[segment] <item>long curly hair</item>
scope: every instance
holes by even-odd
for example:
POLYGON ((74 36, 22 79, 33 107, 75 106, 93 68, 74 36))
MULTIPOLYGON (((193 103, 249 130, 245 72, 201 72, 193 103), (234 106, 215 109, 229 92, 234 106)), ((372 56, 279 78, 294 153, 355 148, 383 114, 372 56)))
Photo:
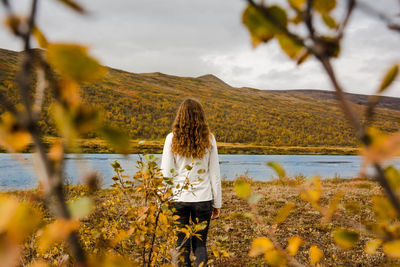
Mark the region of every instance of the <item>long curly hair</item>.
POLYGON ((205 118, 204 110, 201 104, 196 100, 188 98, 184 100, 179 107, 176 117, 172 126, 173 137, 172 142, 172 152, 185 157, 202 158, 207 150, 211 147, 211 142, 210 137, 211 133, 205 118))

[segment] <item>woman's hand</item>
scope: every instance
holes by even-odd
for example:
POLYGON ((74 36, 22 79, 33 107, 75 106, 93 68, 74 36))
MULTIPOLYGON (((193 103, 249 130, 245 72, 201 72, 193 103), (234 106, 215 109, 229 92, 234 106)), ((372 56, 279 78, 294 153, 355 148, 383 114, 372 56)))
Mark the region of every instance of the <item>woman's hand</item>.
POLYGON ((219 218, 221 212, 220 208, 212 208, 212 212, 211 219, 215 219, 219 218))

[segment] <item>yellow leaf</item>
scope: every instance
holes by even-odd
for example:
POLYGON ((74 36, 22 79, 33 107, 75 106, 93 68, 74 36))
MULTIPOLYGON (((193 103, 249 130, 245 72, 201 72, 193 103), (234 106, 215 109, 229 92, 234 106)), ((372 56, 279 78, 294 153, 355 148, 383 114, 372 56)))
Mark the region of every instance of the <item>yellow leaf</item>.
POLYGON ((265 252, 264 257, 268 264, 275 267, 286 266, 286 257, 281 253, 275 249, 271 250, 265 252))
POLYGON ((128 238, 134 232, 134 228, 130 228, 129 230, 121 230, 116 233, 114 238, 110 241, 110 244, 113 246, 115 246, 122 241, 128 238))
POLYGON ((90 257, 89 260, 89 266, 104 267, 129 267, 138 266, 138 265, 131 262, 126 258, 128 257, 124 257, 115 253, 105 253, 105 255, 101 256, 97 254, 90 257))
POLYGON ((295 205, 294 203, 290 202, 284 205, 278 212, 274 220, 276 224, 279 224, 285 221, 287 217, 288 216, 295 205))
POLYGON ((280 27, 275 24, 276 21, 282 27, 286 27, 287 23, 287 16, 284 10, 277 6, 272 6, 264 9, 265 12, 269 14, 269 19, 257 8, 249 4, 243 13, 242 18, 243 23, 248 29, 250 33, 252 38, 252 42, 254 47, 263 42, 267 42, 274 37, 275 33, 280 33, 281 31, 280 27), (272 18, 274 22, 271 21, 272 18))
POLYGON ((336 0, 313 0, 313 5, 314 9, 321 13, 322 14, 328 13, 335 9, 336 5, 336 0))
POLYGON ((0 232, 7 232, 12 239, 17 243, 21 242, 37 228, 40 223, 42 218, 42 214, 30 204, 27 202, 20 203, 16 198, 12 197, 0 197, 0 232))
POLYGON ((267 162, 266 165, 270 167, 275 171, 279 178, 282 178, 286 176, 284 168, 279 164, 280 163, 269 161, 271 162, 267 162))
POLYGON ((309 58, 310 54, 305 48, 302 53, 298 55, 297 64, 297 65, 301 65, 304 62, 309 58))
POLYGON ((160 212, 159 218, 160 224, 163 225, 168 225, 168 219, 165 214, 161 213, 160 212))
POLYGON ((0 145, 6 149, 11 152, 19 152, 25 149, 32 141, 30 133, 21 127, 16 118, 12 114, 8 112, 4 112, 0 118, 0 145))
POLYGON ((391 187, 392 188, 395 190, 396 190, 400 189, 400 173, 395 167, 391 166, 387 166, 384 171, 385 173, 385 175, 388 180, 391 187))
POLYGON ((365 246, 365 252, 369 254, 374 254, 379 247, 382 243, 382 240, 380 239, 375 239, 368 241, 365 246))
POLYGON ((383 80, 378 91, 378 93, 382 93, 384 91, 390 86, 397 76, 398 75, 399 67, 397 64, 390 69, 388 71, 383 79, 383 80))
POLYGON ((106 73, 106 69, 98 63, 98 61, 94 59, 87 54, 87 47, 81 46, 74 44, 65 44, 59 43, 57 44, 49 44, 47 52, 47 57, 50 64, 60 75, 66 78, 71 79, 79 83, 88 82, 93 82, 103 77, 106 73))
POLYGON ((220 256, 220 254, 217 248, 213 246, 211 246, 212 251, 214 256, 217 258, 221 257, 220 256))
POLYGON ((86 13, 86 12, 83 7, 74 1, 72 0, 57 0, 60 2, 64 4, 70 8, 78 12, 78 13, 82 13, 82 14, 86 13))
POLYGON ((61 79, 58 84, 61 92, 60 93, 61 100, 69 104, 70 107, 77 108, 81 103, 80 91, 79 84, 76 82, 72 80, 65 79, 61 79))
POLYGON ((286 249, 289 255, 293 257, 294 256, 296 255, 299 248, 302 243, 302 239, 298 236, 293 236, 288 239, 288 245, 286 249))
POLYGON ((46 38, 40 29, 35 25, 33 28, 33 35, 36 39, 40 47, 45 48, 48 46, 48 42, 46 38))
POLYGON ((19 204, 17 199, 10 197, 0 197, 0 233, 6 231, 8 226, 9 222, 14 214, 19 204))
POLYGON ((260 238, 255 238, 252 243, 249 253, 250 258, 251 257, 254 257, 260 255, 260 254, 264 254, 269 250, 274 249, 274 245, 273 244, 268 238, 264 237, 258 237, 260 238))
POLYGON ((42 260, 36 260, 32 262, 27 265, 27 267, 49 267, 50 265, 44 261, 42 260))
POLYGON ((250 185, 246 182, 241 180, 236 180, 234 186, 235 191, 237 195, 241 198, 247 199, 251 193, 251 189, 250 185))
POLYGON ((100 131, 103 136, 111 146, 115 149, 117 153, 122 154, 128 154, 130 150, 130 138, 128 134, 119 129, 107 125, 103 125, 100 129, 100 131))
POLYGON ((318 177, 314 177, 312 180, 312 182, 300 195, 302 199, 313 204, 317 203, 319 200, 321 196, 321 186, 320 181, 318 177))
POLYGON ((333 232, 333 237, 335 242, 344 249, 348 249, 356 245, 359 239, 359 234, 353 231, 344 229, 338 229, 333 232))
POLYGON ((290 0, 288 1, 290 5, 291 6, 296 9, 299 10, 301 10, 303 7, 306 1, 307 0, 290 0))
POLYGON ((379 221, 391 221, 397 219, 397 215, 398 215, 396 210, 388 199, 382 196, 375 196, 371 197, 373 203, 373 207, 375 215, 375 219, 379 221))
POLYGON ((72 147, 75 143, 74 142, 78 137, 79 136, 77 131, 74 126, 74 115, 72 111, 68 110, 59 103, 54 103, 50 106, 51 114, 52 116, 58 131, 61 136, 65 139, 67 148, 68 147, 72 147))
POLYGON ((41 213, 26 202, 19 204, 17 209, 16 209, 14 214, 9 222, 8 230, 10 234, 16 242, 21 242, 37 228, 41 222, 42 217, 41 213))
POLYGON ((388 160, 396 156, 400 155, 400 131, 389 135, 386 135, 377 129, 372 127, 367 129, 367 133, 372 143, 369 146, 362 149, 361 153, 364 157, 363 167, 365 168, 368 164, 375 163, 381 163, 386 160, 388 160))
POLYGON ((82 197, 80 198, 75 200, 71 203, 68 204, 68 208, 71 214, 71 217, 77 219, 81 219, 88 216, 91 212, 93 209, 93 204, 94 204, 91 198, 87 197, 82 197))
POLYGON ((54 162, 58 162, 62 160, 64 156, 64 150, 63 145, 61 140, 57 139, 51 147, 50 147, 48 155, 49 159, 54 162))
POLYGON ((383 247, 383 251, 390 257, 396 258, 400 258, 400 240, 394 240, 396 241, 391 241, 384 244, 383 247))
POLYGON ((294 60, 298 58, 300 54, 303 50, 303 46, 294 41, 293 39, 284 34, 280 34, 276 35, 277 38, 281 48, 289 57, 290 58, 294 60))
POLYGON ((65 241, 71 233, 71 232, 76 231, 79 227, 79 221, 75 220, 58 219, 52 223, 46 226, 43 231, 39 237, 38 244, 38 248, 41 252, 45 252, 49 248, 55 243, 65 241))
POLYGON ((336 29, 338 25, 337 24, 334 18, 325 13, 323 15, 322 13, 322 18, 326 26, 327 26, 332 29, 336 29))
POLYGON ((319 262, 323 257, 323 253, 317 246, 313 245, 310 247, 309 254, 309 260, 311 264, 315 264, 319 262))

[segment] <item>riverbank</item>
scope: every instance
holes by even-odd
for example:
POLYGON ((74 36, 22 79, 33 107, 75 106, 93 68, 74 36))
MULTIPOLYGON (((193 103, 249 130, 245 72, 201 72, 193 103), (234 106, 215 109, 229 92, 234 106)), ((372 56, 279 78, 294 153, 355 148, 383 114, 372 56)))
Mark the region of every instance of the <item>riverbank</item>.
MULTIPOLYGON (((268 146, 252 144, 232 143, 217 142, 219 154, 258 154, 281 155, 281 154, 290 155, 357 155, 359 151, 359 148, 349 147, 310 146, 306 147, 294 146, 268 146)), ((128 150, 129 154, 158 154, 162 153, 164 140, 131 140, 128 150)), ((105 140, 92 138, 94 139, 79 139, 78 142, 81 148, 80 153, 97 153, 101 154, 110 153, 115 153, 117 152, 110 147, 105 140)), ((56 139, 55 137, 45 137, 44 142, 47 147, 54 143, 56 139)), ((33 151, 32 145, 22 152, 29 153, 33 151)), ((0 153, 6 152, 0 146, 0 153)))
MULTIPOLYGON (((253 192, 261 195, 261 199, 257 205, 258 214, 262 216, 261 226, 257 227, 253 220, 246 216, 250 209, 246 201, 238 197, 234 191, 233 182, 223 181, 223 205, 221 217, 211 223, 208 241, 210 258, 219 266, 265 266, 261 256, 257 258, 248 258, 248 252, 253 239, 260 236, 271 227, 278 210, 288 202, 292 202, 296 205, 285 221, 277 229, 275 238, 282 247, 286 247, 288 238, 295 235, 300 236, 304 241, 295 258, 299 263, 308 264, 308 252, 311 245, 316 245, 325 253, 321 265, 328 266, 386 266, 397 262, 385 256, 379 248, 376 254, 371 255, 364 252, 364 244, 373 237, 362 234, 360 242, 353 249, 343 250, 334 244, 332 233, 337 227, 347 227, 357 230, 356 225, 361 222, 373 221, 373 211, 370 197, 383 194, 378 184, 372 181, 363 179, 327 179, 321 181, 322 187, 321 204, 326 206, 335 193, 341 192, 345 194, 340 202, 338 210, 332 217, 332 221, 326 223, 321 221, 321 215, 308 203, 298 197, 304 186, 304 180, 298 180, 284 185, 280 181, 264 182, 250 182, 253 192), (218 241, 231 257, 222 260, 216 258, 211 251, 211 247, 216 246, 218 241)), ((82 240, 90 239, 90 229, 96 226, 100 219, 96 214, 101 214, 110 202, 115 196, 112 189, 104 189, 94 193, 93 197, 95 205, 95 209, 89 217, 82 221, 81 234, 82 240)), ((70 186, 68 190, 68 199, 87 194, 83 186, 70 186)), ((12 193, 24 198, 32 199, 33 191, 17 191, 12 193)), ((125 209, 123 207, 124 203, 118 202, 112 210, 121 212, 121 217, 125 209)), ((26 260, 32 255, 30 250, 26 249, 26 260)), ((94 252, 95 248, 89 245, 86 250, 94 252)), ((124 256, 130 257, 129 251, 124 256)), ((90 244, 89 240, 84 244, 90 244)))

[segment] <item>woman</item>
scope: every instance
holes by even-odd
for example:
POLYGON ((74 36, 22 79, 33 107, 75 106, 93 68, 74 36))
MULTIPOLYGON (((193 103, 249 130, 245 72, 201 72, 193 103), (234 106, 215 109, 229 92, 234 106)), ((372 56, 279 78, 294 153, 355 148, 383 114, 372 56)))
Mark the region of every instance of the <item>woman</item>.
POLYGON ((180 258, 183 258, 183 266, 191 266, 190 257, 191 246, 196 258, 196 265, 206 266, 208 261, 206 245, 208 228, 210 223, 210 219, 217 219, 220 215, 220 210, 222 202, 221 193, 221 187, 219 163, 215 137, 211 133, 205 118, 204 110, 199 102, 193 99, 186 99, 180 106, 172 127, 172 133, 168 134, 166 138, 163 151, 161 167, 164 177, 173 177, 174 208, 176 209, 176 214, 180 217, 178 220, 182 227, 189 224, 189 218, 193 222, 202 222, 206 221, 206 228, 196 233, 202 237, 200 238, 194 237, 184 242, 185 237, 185 233, 178 233, 177 247, 181 247, 180 253, 180 258), (188 182, 190 186, 185 186, 188 182))

